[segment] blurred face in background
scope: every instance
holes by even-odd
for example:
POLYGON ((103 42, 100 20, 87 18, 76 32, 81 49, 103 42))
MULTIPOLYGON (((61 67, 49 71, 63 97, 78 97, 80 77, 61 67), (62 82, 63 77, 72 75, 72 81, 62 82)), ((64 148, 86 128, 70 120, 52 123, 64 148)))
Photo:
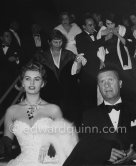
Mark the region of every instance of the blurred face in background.
POLYGON ((65 14, 61 16, 61 21, 62 25, 65 25, 63 26, 68 25, 70 24, 70 19, 68 15, 66 14, 65 14))
POLYGON ((51 47, 54 48, 60 49, 62 46, 62 40, 60 39, 53 39, 51 42, 51 47))
POLYGON ((4 32, 3 35, 2 39, 4 44, 9 45, 10 45, 11 41, 12 41, 12 37, 10 32, 4 32))
POLYGON ((120 80, 119 79, 117 75, 114 71, 104 71, 106 72, 99 73, 98 78, 98 85, 101 93, 105 101, 112 102, 116 102, 120 97, 120 89, 122 86, 122 81, 120 80))
POLYGON ((115 29, 115 23, 107 19, 106 21, 106 25, 109 30, 111 29, 111 31, 114 27, 115 29))
POLYGON ((32 27, 32 33, 35 34, 39 34, 41 30, 41 29, 40 25, 36 24, 33 24, 32 27))
POLYGON ((40 92, 40 90, 44 85, 44 84, 41 73, 39 71, 35 71, 29 70, 25 72, 24 77, 22 83, 22 87, 23 85, 25 92, 26 90, 26 93, 32 94, 36 94, 40 92))
POLYGON ((85 25, 83 25, 83 29, 89 33, 89 34, 93 34, 95 30, 95 27, 94 22, 92 18, 89 18, 85 20, 85 25))
POLYGON ((134 15, 130 15, 130 18, 129 16, 131 23, 132 21, 132 24, 136 25, 136 16, 134 15))
POLYGON ((17 21, 13 21, 10 25, 11 26, 9 27, 15 31, 17 31, 19 28, 19 23, 17 21))

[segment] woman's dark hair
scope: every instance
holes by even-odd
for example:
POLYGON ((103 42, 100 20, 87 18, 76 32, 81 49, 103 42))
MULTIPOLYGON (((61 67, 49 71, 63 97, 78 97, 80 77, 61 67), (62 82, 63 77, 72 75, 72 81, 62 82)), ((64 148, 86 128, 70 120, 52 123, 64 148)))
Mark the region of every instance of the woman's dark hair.
POLYGON ((71 21, 71 15, 66 11, 64 11, 60 13, 59 18, 60 24, 62 21, 62 16, 67 15, 69 18, 70 23, 71 21))
POLYGON ((47 74, 45 68, 44 69, 43 65, 36 61, 32 61, 28 63, 24 66, 22 68, 20 76, 20 81, 22 82, 23 79, 26 72, 26 71, 30 70, 31 71, 39 71, 37 72, 41 73, 42 78, 45 83, 46 83, 47 74))
POLYGON ((105 17, 105 24, 107 19, 108 20, 112 22, 113 24, 114 22, 116 26, 117 25, 119 24, 119 17, 117 17, 117 15, 113 13, 107 13, 105 17))
POLYGON ((51 33, 49 37, 49 43, 53 40, 62 40, 62 48, 64 48, 66 44, 67 40, 65 36, 58 30, 54 29, 51 33))

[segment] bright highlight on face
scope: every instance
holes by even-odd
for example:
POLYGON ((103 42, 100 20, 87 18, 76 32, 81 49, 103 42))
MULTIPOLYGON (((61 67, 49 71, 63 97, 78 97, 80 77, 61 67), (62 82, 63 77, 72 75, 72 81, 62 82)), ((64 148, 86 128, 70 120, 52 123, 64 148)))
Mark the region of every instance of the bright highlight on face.
POLYGON ((41 74, 42 73, 38 73, 40 72, 38 71, 27 70, 24 75, 24 77, 22 83, 23 86, 27 94, 28 93, 33 93, 31 94, 39 93, 39 92, 41 88, 41 86, 42 88, 44 84, 43 81, 41 74))
POLYGON ((118 78, 114 71, 107 71, 100 73, 98 76, 98 85, 101 93, 104 99, 104 100, 108 101, 109 100, 115 100, 119 98, 120 96, 120 89, 122 85, 122 81, 118 79, 118 78))
POLYGON ((106 19, 106 24, 107 28, 111 29, 115 27, 115 23, 111 22, 113 21, 107 20, 106 19))
POLYGON ((51 41, 52 47, 60 48, 62 45, 62 40, 58 39, 54 39, 51 41))

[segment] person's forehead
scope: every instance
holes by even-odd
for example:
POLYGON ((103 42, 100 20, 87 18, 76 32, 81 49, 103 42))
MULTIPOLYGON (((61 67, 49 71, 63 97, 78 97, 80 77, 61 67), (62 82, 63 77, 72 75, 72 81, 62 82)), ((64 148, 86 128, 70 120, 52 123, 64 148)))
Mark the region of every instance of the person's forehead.
POLYGON ((132 19, 136 18, 136 16, 134 15, 130 15, 131 20, 132 19))
POLYGON ((117 76, 114 71, 104 71, 106 72, 99 73, 98 77, 99 79, 103 79, 108 77, 109 78, 117 78, 117 76))
POLYGON ((62 15, 62 19, 68 19, 70 17, 66 14, 64 15, 62 15))
POLYGON ((4 35, 9 36, 10 36, 10 32, 4 32, 4 35))
POLYGON ((110 20, 106 19, 106 23, 108 24, 112 24, 113 22, 110 20))
POLYGON ((41 76, 41 73, 37 70, 28 70, 25 72, 25 76, 33 76, 31 77, 36 76, 34 77, 38 76, 41 76))
POLYGON ((62 42, 62 39, 54 39, 51 41, 56 42, 62 42))
POLYGON ((85 25, 90 24, 94 24, 94 23, 93 19, 89 18, 87 19, 86 19, 85 23, 87 24, 85 25))

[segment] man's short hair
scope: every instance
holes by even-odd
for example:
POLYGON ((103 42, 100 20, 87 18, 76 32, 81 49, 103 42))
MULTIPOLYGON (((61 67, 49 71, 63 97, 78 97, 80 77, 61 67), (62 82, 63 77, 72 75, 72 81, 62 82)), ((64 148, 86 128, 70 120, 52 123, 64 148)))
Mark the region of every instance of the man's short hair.
POLYGON ((114 73, 118 79, 119 80, 121 80, 120 71, 115 67, 111 66, 107 66, 103 68, 98 71, 97 76, 97 80, 98 82, 98 78, 99 74, 109 71, 115 72, 114 73))

